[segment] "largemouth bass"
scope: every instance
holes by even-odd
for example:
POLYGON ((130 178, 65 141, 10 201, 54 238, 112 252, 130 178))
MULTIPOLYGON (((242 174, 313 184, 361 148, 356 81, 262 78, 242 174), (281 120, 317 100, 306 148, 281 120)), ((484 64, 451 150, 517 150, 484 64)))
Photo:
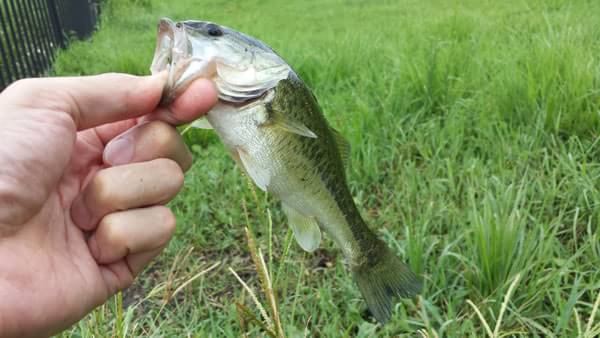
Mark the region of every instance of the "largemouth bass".
POLYGON ((171 101, 198 77, 213 79, 219 93, 219 102, 207 115, 207 121, 195 121, 194 126, 214 129, 234 159, 258 187, 281 200, 283 210, 299 244, 304 250, 312 252, 320 245, 322 229, 328 234, 342 251, 354 278, 371 312, 378 321, 384 323, 390 319, 395 297, 411 297, 420 291, 421 284, 416 275, 369 229, 355 205, 346 181, 345 164, 349 157, 349 145, 340 134, 328 124, 314 95, 289 65, 275 52, 261 41, 229 28, 211 22, 195 21, 174 22, 163 18, 159 25, 156 51, 151 68, 152 73, 168 70, 168 81, 163 94, 164 103, 171 101))

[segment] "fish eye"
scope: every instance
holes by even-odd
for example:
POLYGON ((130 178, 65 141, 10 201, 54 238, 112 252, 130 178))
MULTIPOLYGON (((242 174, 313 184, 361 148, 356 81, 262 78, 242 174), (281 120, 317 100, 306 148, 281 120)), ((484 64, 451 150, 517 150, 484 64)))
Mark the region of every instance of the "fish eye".
POLYGON ((223 35, 223 31, 216 25, 211 23, 209 24, 208 24, 206 28, 209 36, 216 37, 222 36, 223 35))

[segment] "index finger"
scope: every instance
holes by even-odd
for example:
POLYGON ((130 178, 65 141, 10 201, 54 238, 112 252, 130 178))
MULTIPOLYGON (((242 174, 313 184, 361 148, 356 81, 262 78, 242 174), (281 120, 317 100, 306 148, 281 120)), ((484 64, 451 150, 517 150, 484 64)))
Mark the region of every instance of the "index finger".
POLYGON ((103 125, 94 129, 104 144, 108 143, 111 139, 124 132, 140 122, 159 120, 163 121, 175 126, 192 121, 200 117, 209 111, 216 103, 218 99, 217 89, 211 80, 204 79, 197 79, 189 85, 189 87, 167 107, 159 107, 149 114, 144 116, 140 119, 127 120, 116 123, 103 125))
POLYGON ((23 107, 50 110, 59 113, 68 113, 75 123, 77 130, 81 130, 108 123, 141 116, 154 110, 159 103, 167 75, 163 73, 153 76, 136 76, 125 74, 110 73, 93 76, 42 78, 19 80, 5 90, 0 98, 7 103, 23 107))

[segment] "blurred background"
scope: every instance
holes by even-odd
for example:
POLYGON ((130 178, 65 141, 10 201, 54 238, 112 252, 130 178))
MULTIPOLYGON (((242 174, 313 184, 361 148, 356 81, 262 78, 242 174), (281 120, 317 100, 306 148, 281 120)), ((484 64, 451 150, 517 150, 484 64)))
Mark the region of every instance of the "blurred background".
POLYGON ((100 10, 99 0, 1 0, 0 5, 0 91, 10 83, 20 78, 47 75, 51 69, 57 49, 66 47, 71 39, 89 37, 95 28, 100 10))

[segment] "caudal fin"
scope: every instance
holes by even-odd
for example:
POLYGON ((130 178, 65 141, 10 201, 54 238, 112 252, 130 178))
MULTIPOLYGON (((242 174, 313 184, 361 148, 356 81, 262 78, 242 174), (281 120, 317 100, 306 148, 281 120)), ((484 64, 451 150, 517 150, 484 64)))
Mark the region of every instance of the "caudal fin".
POLYGON ((375 255, 368 257, 363 264, 357 265, 352 267, 352 273, 365 300, 371 312, 376 319, 383 324, 388 322, 391 316, 396 297, 409 298, 414 296, 421 291, 421 283, 418 277, 395 255, 391 251, 383 242, 380 242, 377 248, 371 253, 375 255))

